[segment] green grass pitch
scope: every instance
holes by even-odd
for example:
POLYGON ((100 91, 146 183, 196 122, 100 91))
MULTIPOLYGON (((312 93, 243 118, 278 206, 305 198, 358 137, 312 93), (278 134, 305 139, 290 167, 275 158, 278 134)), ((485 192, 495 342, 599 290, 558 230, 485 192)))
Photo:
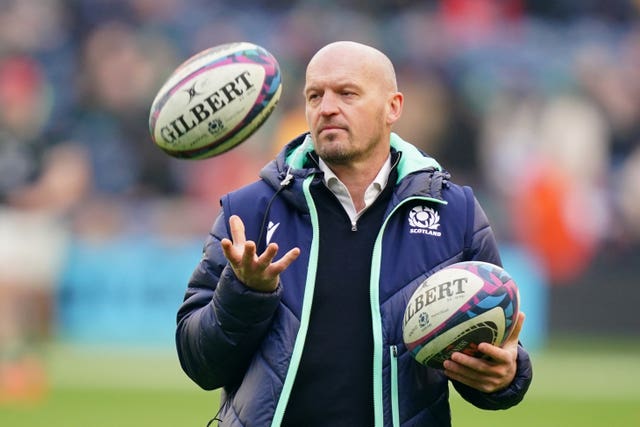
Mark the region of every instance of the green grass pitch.
MULTIPOLYGON (((15 427, 57 426, 66 427, 134 427, 147 426, 151 427, 204 426, 215 413, 218 405, 218 393, 201 391, 183 375, 171 350, 126 352, 101 349, 77 349, 57 346, 46 354, 51 388, 45 399, 40 402, 0 406, 0 426, 15 427)), ((621 427, 640 426, 640 343, 603 342, 591 339, 582 341, 557 340, 550 342, 546 349, 532 355, 534 362, 534 380, 526 399, 518 406, 505 411, 481 411, 467 404, 452 391, 452 413, 454 426, 527 427, 565 427, 570 426, 593 427, 621 427)))

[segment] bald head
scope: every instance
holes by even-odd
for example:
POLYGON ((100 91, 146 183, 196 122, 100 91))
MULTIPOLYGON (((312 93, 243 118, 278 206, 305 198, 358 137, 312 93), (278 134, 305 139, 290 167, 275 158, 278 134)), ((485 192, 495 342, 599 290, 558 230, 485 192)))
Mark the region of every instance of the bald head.
POLYGON ((339 41, 327 45, 322 48, 313 56, 308 65, 307 70, 307 76, 316 69, 325 67, 336 68, 342 72, 353 73, 357 73, 373 82, 380 84, 384 90, 395 92, 397 88, 396 74, 392 63, 386 55, 377 49, 367 45, 350 41, 339 41))
POLYGON ((370 183, 388 157, 391 128, 401 115, 404 95, 398 92, 394 68, 389 58, 377 49, 356 42, 340 41, 325 46, 314 55, 307 66, 304 92, 305 100, 305 113, 316 152, 338 175, 339 167, 349 171, 350 176, 357 176, 370 183))

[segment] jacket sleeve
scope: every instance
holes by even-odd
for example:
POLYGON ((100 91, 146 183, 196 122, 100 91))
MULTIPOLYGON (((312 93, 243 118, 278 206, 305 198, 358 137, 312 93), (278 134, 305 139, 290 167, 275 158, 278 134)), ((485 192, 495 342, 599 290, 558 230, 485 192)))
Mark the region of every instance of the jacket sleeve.
POLYGON ((208 390, 239 383, 249 363, 266 332, 280 301, 281 293, 280 286, 272 294, 252 291, 238 280, 223 254, 219 241, 228 235, 224 211, 217 218, 205 243, 201 260, 190 278, 183 303, 177 314, 176 347, 181 366, 188 376, 201 387, 208 390))
MULTIPOLYGON (((519 403, 524 397, 532 380, 532 366, 530 358, 526 350, 519 343, 517 361, 517 370, 513 382, 506 388, 494 393, 485 393, 452 380, 455 388, 463 398, 477 407, 484 409, 506 409, 519 403)), ((489 262, 502 266, 498 248, 496 240, 486 215, 482 208, 469 189, 465 188, 467 195, 470 216, 468 222, 470 229, 468 243, 466 250, 468 259, 489 262)))

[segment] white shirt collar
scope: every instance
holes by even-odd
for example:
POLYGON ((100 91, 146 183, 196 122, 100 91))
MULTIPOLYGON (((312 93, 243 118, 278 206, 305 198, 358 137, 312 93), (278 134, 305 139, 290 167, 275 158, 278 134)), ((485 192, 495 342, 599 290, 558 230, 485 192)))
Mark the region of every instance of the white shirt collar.
POLYGON ((357 220, 360 215, 373 203, 384 189, 386 187, 391 169, 391 156, 389 156, 372 182, 366 189, 364 199, 365 207, 361 212, 356 212, 355 206, 346 187, 323 160, 319 158, 319 165, 320 169, 324 174, 324 182, 327 187, 337 197, 353 223, 357 220))

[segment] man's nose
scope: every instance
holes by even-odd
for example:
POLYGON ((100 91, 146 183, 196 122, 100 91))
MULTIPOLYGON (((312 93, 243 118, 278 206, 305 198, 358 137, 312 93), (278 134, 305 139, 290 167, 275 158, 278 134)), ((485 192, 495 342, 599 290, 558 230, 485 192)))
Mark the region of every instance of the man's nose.
POLYGON ((320 113, 324 115, 329 115, 334 114, 338 112, 338 98, 336 94, 329 92, 324 92, 326 93, 322 96, 322 100, 320 106, 320 113))

